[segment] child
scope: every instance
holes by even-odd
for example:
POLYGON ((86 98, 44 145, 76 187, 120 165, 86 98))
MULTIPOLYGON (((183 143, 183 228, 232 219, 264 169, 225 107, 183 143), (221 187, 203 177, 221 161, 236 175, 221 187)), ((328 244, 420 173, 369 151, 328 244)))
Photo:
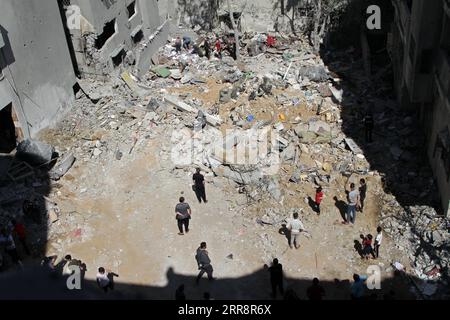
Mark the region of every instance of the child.
POLYGON ((13 219, 12 221, 11 219, 11 223, 13 227, 13 231, 18 237, 18 238, 22 245, 27 255, 30 255, 30 251, 28 247, 26 237, 26 233, 25 226, 21 223, 20 223, 13 219))
POLYGON ((375 258, 375 256, 372 245, 373 236, 370 234, 368 234, 363 241, 363 250, 364 256, 368 261, 369 257, 369 254, 371 254, 374 260, 375 258))
POLYGON ((375 250, 375 255, 377 259, 379 256, 379 249, 381 245, 383 237, 382 229, 383 228, 379 227, 377 229, 377 235, 375 241, 375 246, 374 244, 375 250))
POLYGON ((320 205, 323 199, 324 195, 322 191, 322 187, 319 187, 318 189, 317 187, 315 199, 316 211, 318 214, 319 216, 321 212, 320 209, 320 205))

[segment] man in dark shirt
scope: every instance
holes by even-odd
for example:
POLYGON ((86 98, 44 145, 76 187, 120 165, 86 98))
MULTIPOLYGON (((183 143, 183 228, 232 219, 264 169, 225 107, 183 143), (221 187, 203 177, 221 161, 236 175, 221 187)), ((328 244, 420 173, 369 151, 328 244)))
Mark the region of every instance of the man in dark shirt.
POLYGON ((202 242, 197 250, 196 255, 196 260, 200 271, 196 280, 197 285, 204 274, 206 272, 209 280, 214 280, 213 275, 213 268, 211 264, 211 261, 208 254, 206 242, 202 242))
POLYGON ((277 293, 276 294, 277 288, 277 286, 280 291, 281 294, 284 295, 283 282, 283 275, 282 264, 279 263, 278 259, 274 259, 273 261, 273 265, 269 268, 271 284, 272 288, 272 295, 274 299, 276 299, 277 293))
POLYGON ((365 179, 360 179, 360 185, 359 189, 360 195, 360 209, 359 207, 360 212, 363 212, 365 198, 366 198, 367 189, 367 185, 365 179))
POLYGON ((322 300, 322 298, 325 294, 325 292, 322 286, 320 286, 320 284, 319 279, 315 278, 314 277, 312 286, 310 286, 307 290, 307 295, 309 300, 322 300))
POLYGON ((191 218, 191 209, 189 205, 190 204, 185 203, 185 201, 184 197, 179 198, 179 202, 176 206, 175 210, 176 214, 176 218, 179 230, 179 235, 184 235, 183 229, 183 225, 187 234, 189 231, 189 221, 191 218))
POLYGON ((372 138, 372 134, 374 126, 374 121, 373 116, 371 112, 367 113, 363 121, 365 128, 366 143, 370 143, 373 141, 372 138))
POLYGON ((202 203, 202 199, 204 203, 205 203, 209 202, 206 199, 205 181, 204 176, 200 173, 200 169, 198 167, 196 171, 196 172, 193 176, 194 185, 194 189, 199 203, 202 203))

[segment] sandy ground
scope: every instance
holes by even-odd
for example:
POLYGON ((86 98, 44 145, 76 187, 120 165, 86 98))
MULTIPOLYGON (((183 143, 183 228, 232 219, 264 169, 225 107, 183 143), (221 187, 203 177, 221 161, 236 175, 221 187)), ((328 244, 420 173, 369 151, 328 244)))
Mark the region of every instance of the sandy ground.
MULTIPOLYGON (((301 237, 301 247, 298 251, 289 249, 285 236, 279 233, 280 226, 259 226, 255 221, 267 204, 263 202, 250 207, 236 206, 236 201, 245 203, 242 195, 238 196, 235 187, 229 182, 221 178, 207 177, 207 188, 208 204, 199 204, 191 189, 191 172, 179 171, 172 172, 172 166, 166 154, 160 155, 160 150, 167 148, 170 141, 168 133, 160 132, 160 137, 149 141, 143 152, 127 155, 120 161, 111 158, 104 163, 89 162, 75 165, 62 180, 57 200, 62 212, 76 212, 85 216, 84 223, 62 237, 49 239, 47 254, 70 255, 83 261, 88 265, 87 279, 95 279, 97 267, 104 266, 119 274, 118 289, 124 284, 158 287, 166 287, 165 296, 144 295, 146 298, 163 299, 173 298, 173 291, 180 283, 168 283, 167 275, 169 271, 189 278, 192 283, 186 283, 186 291, 189 298, 200 299, 204 291, 210 291, 215 298, 252 299, 266 299, 270 297, 270 287, 267 272, 256 278, 250 276, 261 271, 268 258, 278 258, 283 265, 287 281, 286 285, 296 289, 297 280, 319 277, 322 281, 349 280, 355 272, 364 274, 373 261, 362 261, 353 248, 353 241, 359 238, 359 234, 376 233, 378 210, 377 199, 370 193, 371 183, 369 179, 369 193, 364 214, 358 215, 356 226, 345 226, 332 198, 336 195, 345 200, 343 189, 339 194, 327 194, 323 204, 321 217, 314 214, 301 196, 291 193, 282 207, 304 208, 301 217, 312 238, 301 237), (198 272, 194 257, 196 249, 203 240, 207 242, 216 278, 221 279, 243 279, 239 281, 211 284, 205 278, 200 287, 194 286, 193 280, 198 272), (180 195, 185 196, 193 211, 190 234, 179 236, 175 218, 174 208, 180 195), (58 243, 62 249, 55 250, 53 243, 58 243), (232 253, 233 259, 227 258, 232 253)), ((348 292, 330 289, 327 298, 348 298, 348 292)), ((293 189, 302 188, 313 197, 313 185, 295 185, 293 189)), ((394 257, 383 257, 375 262, 387 267, 394 257)), ((300 297, 305 297, 304 289, 299 287, 297 292, 300 297)), ((389 239, 385 237, 384 247, 390 245, 389 239)), ((391 274, 383 274, 384 279, 391 274)))

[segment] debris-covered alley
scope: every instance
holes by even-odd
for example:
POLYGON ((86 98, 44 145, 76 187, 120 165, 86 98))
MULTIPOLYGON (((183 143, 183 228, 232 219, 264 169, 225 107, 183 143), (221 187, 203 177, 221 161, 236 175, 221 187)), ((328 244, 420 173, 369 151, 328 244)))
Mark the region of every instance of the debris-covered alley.
MULTIPOLYGON (((448 183, 438 159, 448 166, 449 121, 428 119, 417 94, 406 108, 404 96, 399 103, 396 47, 392 46, 392 29, 396 28, 394 16, 379 34, 351 35, 344 41, 338 31, 347 27, 328 17, 351 15, 352 0, 335 9, 327 0, 301 2, 280 10, 294 11, 295 22, 277 17, 278 30, 263 31, 258 19, 271 19, 263 5, 246 5, 246 1, 212 1, 205 10, 211 10, 218 21, 206 21, 207 13, 150 1, 111 1, 105 10, 118 13, 110 40, 104 39, 112 15, 100 14, 97 7, 81 5, 81 32, 62 28, 58 39, 68 44, 66 64, 75 65, 73 86, 62 85, 51 97, 64 100, 64 86, 74 91, 64 110, 51 106, 52 121, 43 117, 39 130, 18 124, 29 115, 21 93, 1 111, 0 172, 1 277, 3 282, 41 263, 53 270, 75 258, 95 299, 105 297, 97 287, 100 266, 118 275, 112 298, 172 299, 182 284, 188 299, 201 300, 206 291, 215 299, 272 299, 269 268, 276 257, 283 266, 285 296, 277 299, 310 298, 306 290, 317 277, 327 293, 323 299, 448 299, 449 227, 445 204, 448 183), (205 241, 216 280, 195 282, 199 270, 196 249, 205 241), (354 274, 370 276, 374 266, 381 274, 381 288, 354 293, 354 274), (180 234, 174 210, 182 196, 192 209, 189 233, 180 234), (207 202, 199 203, 192 183, 197 168, 204 177, 207 202), (288 240, 295 231, 293 216, 296 212, 303 226, 295 246, 288 240), (347 214, 353 205, 357 209, 354 225, 347 214), (159 17, 149 13, 159 6, 159 17), (379 244, 379 257, 375 258, 375 245, 379 244)), ((448 2, 441 3, 426 13, 443 16, 442 29, 449 26, 448 2)), ((2 54, 1 64, 5 80, 16 72, 14 68, 2 54)), ((377 1, 394 15, 403 13, 387 1, 377 1)), ((2 27, 3 43, 14 50, 14 34, 8 39, 2 27)), ((47 99, 30 100, 39 110, 47 99)), ((450 104, 448 90, 443 106, 450 104)), ((61 1, 59 10, 68 10, 61 1)))

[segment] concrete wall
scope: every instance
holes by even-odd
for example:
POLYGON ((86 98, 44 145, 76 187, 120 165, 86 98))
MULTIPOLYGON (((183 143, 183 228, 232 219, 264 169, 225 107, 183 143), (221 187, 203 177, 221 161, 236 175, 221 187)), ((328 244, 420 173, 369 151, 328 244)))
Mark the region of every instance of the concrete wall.
POLYGON ((55 123, 70 107, 74 99, 73 88, 76 82, 75 76, 72 66, 60 14, 55 0, 43 0, 39 1, 29 0, 0 0, 0 29, 2 34, 4 45, 1 49, 2 53, 0 64, 4 77, 0 82, 0 108, 5 108, 5 104, 12 103, 23 129, 25 136, 33 136, 41 129, 55 123))
MULTIPOLYGON (((162 24, 159 13, 157 0, 104 0, 100 1, 82 0, 74 0, 71 4, 79 7, 81 15, 81 23, 80 28, 71 28, 70 32, 75 52, 78 67, 82 74, 90 74, 107 75, 114 71, 118 66, 114 65, 112 58, 120 54, 125 53, 130 56, 133 64, 140 46, 133 41, 133 36, 142 30, 143 35, 142 42, 146 42, 162 24), (115 34, 110 37, 103 47, 99 48, 95 46, 95 41, 99 35, 103 33, 105 25, 115 19, 115 34), (130 18, 127 7, 135 2, 136 13, 130 18)), ((151 59, 151 55, 143 57, 142 54, 140 58, 151 59)))
POLYGON ((399 103, 402 107, 411 109, 419 114, 424 128, 427 139, 428 158, 432 168, 439 188, 442 207, 445 213, 450 214, 450 177, 446 170, 450 164, 443 161, 439 152, 435 152, 438 135, 450 129, 450 42, 449 37, 450 13, 449 4, 442 0, 431 1, 419 0, 413 1, 411 10, 409 11, 404 0, 392 0, 396 10, 396 17, 392 32, 392 59, 394 71, 396 92, 399 103), (421 68, 424 62, 429 62, 430 68, 421 68))

